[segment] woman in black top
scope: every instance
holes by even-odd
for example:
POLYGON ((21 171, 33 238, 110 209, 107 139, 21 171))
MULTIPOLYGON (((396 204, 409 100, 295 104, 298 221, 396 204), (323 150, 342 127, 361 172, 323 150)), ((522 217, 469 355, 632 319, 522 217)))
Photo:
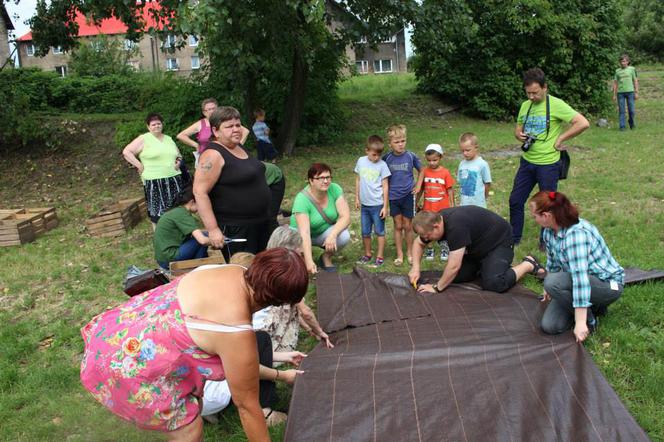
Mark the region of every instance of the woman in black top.
POLYGON ((239 251, 257 253, 265 249, 270 234, 268 212, 270 204, 270 191, 265 179, 265 167, 262 162, 248 155, 241 145, 243 134, 239 111, 231 107, 219 107, 209 118, 214 141, 210 142, 200 158, 194 181, 194 192, 198 207, 199 214, 209 234, 210 243, 213 247, 221 248, 227 260, 233 254, 239 251), (239 239, 246 239, 246 242, 235 242, 224 245, 226 238, 239 239))

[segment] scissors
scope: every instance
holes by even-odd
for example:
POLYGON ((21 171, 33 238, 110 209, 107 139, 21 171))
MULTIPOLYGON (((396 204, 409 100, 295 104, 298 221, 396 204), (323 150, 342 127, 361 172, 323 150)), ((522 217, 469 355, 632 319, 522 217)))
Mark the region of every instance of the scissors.
POLYGON ((224 244, 233 243, 245 242, 248 240, 245 238, 227 238, 227 236, 224 240, 224 244))

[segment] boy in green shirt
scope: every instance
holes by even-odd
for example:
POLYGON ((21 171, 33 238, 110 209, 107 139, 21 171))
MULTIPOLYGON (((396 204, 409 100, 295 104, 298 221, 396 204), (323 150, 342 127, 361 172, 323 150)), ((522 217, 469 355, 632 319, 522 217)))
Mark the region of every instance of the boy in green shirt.
POLYGON ((157 224, 154 234, 153 242, 156 260, 162 268, 169 269, 169 262, 208 257, 207 248, 209 244, 207 233, 201 230, 197 221, 192 214, 198 212, 190 183, 178 193, 173 203, 173 207, 162 215, 157 224))
POLYGON ((619 127, 620 131, 625 131, 625 104, 627 104, 628 116, 628 122, 631 130, 635 128, 634 116, 635 114, 635 101, 638 97, 639 84, 636 71, 634 67, 630 66, 630 59, 627 54, 623 54, 619 60, 621 68, 616 69, 613 84, 613 100, 617 101, 619 110, 619 127))

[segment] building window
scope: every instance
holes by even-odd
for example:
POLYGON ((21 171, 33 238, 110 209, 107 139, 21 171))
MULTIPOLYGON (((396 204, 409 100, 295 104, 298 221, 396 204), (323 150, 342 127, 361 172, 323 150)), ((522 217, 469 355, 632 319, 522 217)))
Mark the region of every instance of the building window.
POLYGON ((392 60, 390 59, 385 59, 381 60, 374 60, 374 72, 377 73, 383 73, 392 72, 392 60))
POLYGON ((191 68, 192 70, 199 69, 200 67, 200 61, 198 56, 191 56, 191 68))
POLYGON ((364 74, 368 73, 368 61, 366 60, 356 60, 355 64, 356 64, 357 73, 364 74))
POLYGON ((27 44, 26 47, 26 52, 27 56, 34 56, 35 52, 35 48, 34 44, 27 44))
POLYGON ((66 77, 67 73, 67 66, 65 65, 61 66, 56 66, 55 68, 55 72, 59 74, 58 75, 62 77, 66 77))
POLYGON ((57 47, 52 47, 52 50, 53 54, 62 54, 63 52, 61 46, 55 46, 57 47))
POLYGON ((194 47, 198 46, 198 42, 199 42, 198 36, 194 35, 189 35, 188 38, 188 42, 189 46, 194 47))
POLYGON ((368 41, 366 36, 362 36, 358 42, 360 44, 367 44, 368 41))
POLYGON ((165 48, 171 48, 175 47, 176 43, 176 36, 173 34, 167 34, 163 46, 165 48))
POLYGON ((395 43, 396 41, 396 35, 394 35, 381 42, 382 43, 395 43))
POLYGON ((177 58, 167 58, 166 61, 166 66, 167 70, 172 71, 176 71, 179 69, 177 61, 177 58))
POLYGON ((99 52, 102 50, 102 43, 99 41, 92 41, 91 43, 90 41, 90 46, 94 51, 99 52))
POLYGON ((125 39, 124 42, 124 49, 127 51, 131 51, 135 48, 136 44, 134 41, 127 39, 125 39))

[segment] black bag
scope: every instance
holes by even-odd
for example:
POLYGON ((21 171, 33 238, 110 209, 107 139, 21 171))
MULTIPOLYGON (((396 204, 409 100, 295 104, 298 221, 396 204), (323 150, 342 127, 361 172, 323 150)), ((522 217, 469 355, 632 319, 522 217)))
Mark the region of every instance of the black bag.
POLYGON ((571 159, 567 150, 563 150, 561 151, 560 152, 560 169, 559 180, 563 180, 567 178, 571 162, 571 159))
POLYGON ((125 279, 124 286, 124 292, 131 297, 160 286, 169 282, 169 280, 162 270, 158 269, 151 270, 148 270, 136 276, 125 279))

